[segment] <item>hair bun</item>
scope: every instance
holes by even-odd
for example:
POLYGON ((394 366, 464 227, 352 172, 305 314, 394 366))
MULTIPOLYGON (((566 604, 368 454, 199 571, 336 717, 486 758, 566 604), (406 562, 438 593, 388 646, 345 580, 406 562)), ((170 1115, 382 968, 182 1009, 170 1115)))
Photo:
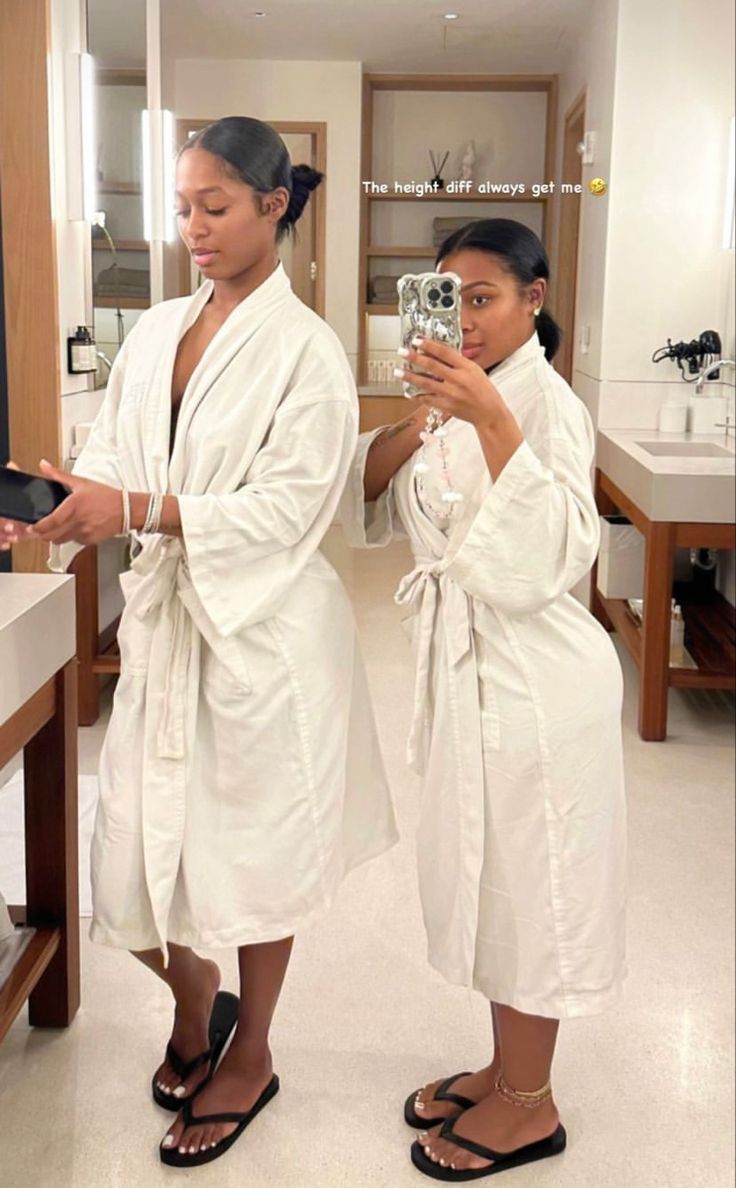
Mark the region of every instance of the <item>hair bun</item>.
POLYGON ((305 164, 299 164, 291 168, 292 191, 288 208, 281 221, 282 227, 291 226, 298 220, 302 213, 310 194, 323 180, 324 174, 305 164))

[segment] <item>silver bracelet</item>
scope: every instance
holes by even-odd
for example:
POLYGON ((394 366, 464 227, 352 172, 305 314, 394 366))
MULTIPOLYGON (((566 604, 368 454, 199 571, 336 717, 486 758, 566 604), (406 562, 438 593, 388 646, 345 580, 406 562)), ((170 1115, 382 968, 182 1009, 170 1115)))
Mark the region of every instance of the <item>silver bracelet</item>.
POLYGON ((123 516, 122 521, 122 530, 121 535, 125 537, 129 536, 131 531, 131 516, 130 497, 129 493, 126 489, 122 489, 121 493, 122 499, 123 516))
POLYGON ((157 533, 160 529, 160 525, 163 508, 163 495, 159 494, 152 494, 149 499, 146 517, 141 531, 145 534, 150 533, 157 533))

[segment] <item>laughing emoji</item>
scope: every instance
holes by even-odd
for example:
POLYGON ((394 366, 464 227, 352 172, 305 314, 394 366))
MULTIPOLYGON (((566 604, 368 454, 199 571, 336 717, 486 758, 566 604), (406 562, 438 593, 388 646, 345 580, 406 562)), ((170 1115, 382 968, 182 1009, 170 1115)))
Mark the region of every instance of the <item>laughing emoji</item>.
POLYGON ((591 193, 597 196, 604 195, 607 191, 607 184, 605 180, 601 178, 594 178, 589 182, 588 187, 591 193))

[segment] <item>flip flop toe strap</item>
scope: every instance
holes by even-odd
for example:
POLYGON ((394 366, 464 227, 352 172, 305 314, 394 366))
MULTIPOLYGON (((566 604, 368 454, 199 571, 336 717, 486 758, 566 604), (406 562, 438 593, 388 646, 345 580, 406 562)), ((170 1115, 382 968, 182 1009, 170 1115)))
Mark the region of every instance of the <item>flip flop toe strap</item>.
POLYGON ((433 1096, 433 1100, 438 1102, 443 1101, 458 1105, 463 1109, 468 1109, 474 1107, 477 1103, 462 1095, 450 1092, 449 1091, 452 1085, 462 1078, 472 1074, 464 1072, 449 1077, 439 1085, 433 1096))
POLYGON ((249 1111, 243 1112, 225 1112, 206 1115, 195 1115, 193 1111, 191 1100, 187 1100, 184 1104, 183 1109, 183 1120, 187 1128, 195 1125, 217 1123, 233 1123, 238 1124, 248 1117, 249 1111))
POLYGON ((452 1127, 452 1120, 448 1119, 446 1123, 442 1126, 439 1133, 441 1138, 466 1151, 490 1162, 497 1163, 509 1157, 494 1150, 455 1133, 452 1127))
POLYGON ((170 1042, 168 1042, 166 1050, 166 1058, 176 1074, 182 1082, 188 1079, 190 1075, 203 1065, 210 1062, 212 1055, 212 1049, 210 1048, 198 1055, 190 1061, 186 1062, 180 1057, 170 1042))

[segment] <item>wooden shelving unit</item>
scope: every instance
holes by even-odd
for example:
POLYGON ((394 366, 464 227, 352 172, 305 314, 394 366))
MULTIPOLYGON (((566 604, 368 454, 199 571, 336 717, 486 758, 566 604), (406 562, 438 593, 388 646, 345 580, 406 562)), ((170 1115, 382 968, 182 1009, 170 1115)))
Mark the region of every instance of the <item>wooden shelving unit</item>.
POLYGON ((104 181, 99 183, 97 188, 99 193, 104 194, 142 195, 142 189, 138 183, 121 181, 104 181))
MULTIPOLYGON (((149 244, 144 240, 121 240, 115 242, 115 247, 118 252, 133 251, 149 251, 149 244)), ((106 239, 103 237, 93 239, 93 250, 98 251, 106 251, 112 254, 110 246, 106 239)))
MULTIPOLYGON (((113 196, 128 200, 110 204, 112 212, 108 225, 117 252, 122 256, 126 253, 149 253, 150 245, 143 239, 119 239, 115 231, 122 232, 124 226, 129 234, 136 231, 140 223, 135 219, 122 219, 122 211, 128 213, 142 202, 142 187, 140 181, 132 180, 117 175, 98 182, 98 194, 113 196)), ((101 68, 96 71, 96 82, 99 87, 133 87, 141 89, 141 105, 145 106, 146 71, 140 68, 120 69, 101 68)), ((95 291, 93 296, 94 306, 103 309, 147 309, 150 305, 150 297, 142 295, 114 294, 99 294, 95 291)), ((93 237, 92 248, 94 253, 107 252, 112 260, 111 248, 105 237, 99 234, 93 237)), ((119 160, 110 166, 111 171, 127 172, 128 166, 119 160)))
MULTIPOLYGON (((434 208, 440 203, 450 206, 474 204, 539 205, 542 209, 542 239, 546 236, 548 221, 548 196, 490 194, 475 192, 468 194, 449 194, 441 190, 427 194, 363 193, 361 197, 361 219, 358 309, 359 316, 358 383, 367 384, 368 319, 373 316, 397 315, 397 305, 369 302, 369 261, 381 258, 404 258, 410 260, 426 260, 431 267, 436 255, 436 247, 378 244, 373 242, 373 212, 383 203, 431 203, 434 208)), ((483 92, 545 93, 546 97, 545 151, 544 176, 550 178, 554 173, 558 83, 556 75, 401 75, 368 73, 363 80, 362 131, 362 179, 372 178, 374 134, 374 96, 378 91, 483 92)))

